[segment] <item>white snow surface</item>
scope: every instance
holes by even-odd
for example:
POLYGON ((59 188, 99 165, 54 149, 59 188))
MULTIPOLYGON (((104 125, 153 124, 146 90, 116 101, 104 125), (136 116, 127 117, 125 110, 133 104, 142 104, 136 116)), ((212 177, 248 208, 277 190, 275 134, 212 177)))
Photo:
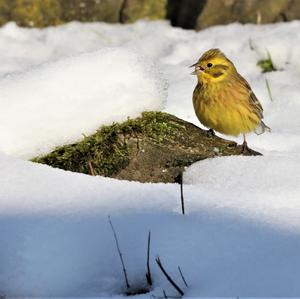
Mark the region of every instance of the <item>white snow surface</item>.
POLYGON ((82 134, 88 134, 93 132, 102 124, 110 124, 114 121, 125 121, 128 116, 135 117, 145 110, 158 110, 162 108, 162 102, 164 98, 163 79, 160 78, 151 61, 147 61, 134 51, 126 49, 106 47, 95 52, 82 54, 77 56, 69 57, 53 62, 46 63, 26 71, 9 75, 0 81, 0 88, 1 108, 0 113, 1 125, 0 138, 2 142, 0 148, 3 152, 18 156, 26 157, 48 152, 56 146, 82 138, 82 134))
MULTIPOLYGON (((141 21, 131 25, 83 24, 75 22, 54 28, 40 29, 24 29, 10 23, 0 28, 0 252, 0 295, 13 296, 55 296, 60 297, 123 296, 125 288, 121 265, 107 217, 110 215, 118 235, 130 282, 133 287, 145 286, 147 235, 151 229, 151 248, 150 261, 154 284, 150 294, 161 297, 165 289, 168 295, 177 295, 155 264, 155 258, 158 254, 170 274, 185 291, 186 296, 251 297, 300 296, 300 256, 300 117, 300 63, 298 57, 300 50, 300 22, 280 23, 272 25, 245 25, 235 24, 214 27, 198 32, 173 28, 166 22, 153 22, 141 21), (77 174, 26 161, 25 159, 47 152, 58 145, 77 141, 84 134, 91 134, 101 125, 134 117, 146 110, 164 110, 201 126, 194 113, 191 101, 192 92, 196 82, 188 67, 195 62, 205 50, 219 47, 235 64, 240 73, 247 79, 264 107, 265 121, 272 129, 272 133, 248 136, 248 144, 265 155, 260 157, 226 157, 210 159, 196 163, 187 169, 184 175, 184 189, 186 216, 181 214, 179 186, 175 184, 145 184, 77 174), (267 57, 268 50, 278 71, 265 74, 256 66, 257 61, 267 57), (185 288, 176 266, 181 267, 189 286, 185 288), (271 101, 266 86, 267 78, 273 96, 271 101)), ((150 298, 148 293, 139 297, 150 298)), ((242 138, 232 138, 239 142, 242 138)))

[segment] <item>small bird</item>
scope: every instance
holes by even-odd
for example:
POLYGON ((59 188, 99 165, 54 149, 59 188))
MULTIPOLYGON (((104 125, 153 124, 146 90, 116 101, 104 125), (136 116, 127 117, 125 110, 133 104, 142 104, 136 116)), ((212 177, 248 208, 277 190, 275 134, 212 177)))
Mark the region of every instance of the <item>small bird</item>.
POLYGON ((238 73, 233 63, 218 49, 210 49, 204 53, 196 63, 192 65, 196 70, 190 74, 197 75, 198 83, 193 92, 193 103, 195 112, 200 122, 209 129, 210 133, 214 134, 214 130, 227 135, 237 136, 243 134, 244 140, 242 147, 243 153, 249 150, 246 139, 246 133, 253 132, 260 134, 266 131, 270 131, 270 128, 262 121, 263 117, 263 108, 247 81, 238 73))

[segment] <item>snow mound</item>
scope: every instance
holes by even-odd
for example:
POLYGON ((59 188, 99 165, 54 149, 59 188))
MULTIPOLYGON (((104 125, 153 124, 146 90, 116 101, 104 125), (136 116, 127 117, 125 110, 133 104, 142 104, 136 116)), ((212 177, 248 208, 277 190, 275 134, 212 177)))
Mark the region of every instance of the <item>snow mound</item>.
POLYGON ((157 207, 161 211, 166 206, 161 203, 161 196, 167 198, 169 195, 167 191, 171 185, 161 184, 144 184, 136 182, 131 182, 112 179, 99 176, 95 177, 87 175, 57 169, 44 165, 31 162, 25 161, 0 154, 0 216, 11 215, 55 215, 59 216, 70 215, 86 215, 108 213, 111 211, 118 212, 124 212, 127 210, 141 211, 144 207, 152 208, 157 207), (160 192, 153 194, 153 187, 160 192), (143 200, 140 198, 149 198, 151 197, 151 201, 143 200))
POLYGON ((110 124, 115 121, 122 121, 129 117, 137 117, 142 111, 153 110, 160 110, 166 97, 165 82, 152 62, 146 59, 133 50, 117 48, 109 48, 104 48, 96 52, 88 53, 51 62, 20 73, 8 75, 0 81, 0 96, 1 100, 0 119, 0 137, 1 141, 0 150, 7 154, 24 157, 29 157, 50 151, 53 147, 79 139, 82 135, 91 133, 102 124, 110 124))
POLYGON ((299 200, 300 188, 300 171, 299 167, 300 163, 300 156, 292 157, 283 156, 251 157, 226 157, 210 159, 196 163, 187 169, 184 175, 184 182, 191 185, 194 191, 193 198, 201 197, 201 201, 205 206, 209 206, 224 213, 229 211, 241 217, 268 224, 274 227, 286 228, 300 232, 300 204, 299 200))
MULTIPOLYGON (((186 291, 187 296, 250 296, 296 296, 299 292, 299 278, 300 261, 298 251, 300 245, 299 232, 299 206, 292 192, 297 191, 296 180, 299 172, 286 157, 278 165, 274 181, 263 176, 271 174, 270 164, 277 162, 276 158, 264 157, 254 159, 231 157, 200 162, 186 171, 185 180, 193 185, 184 185, 184 191, 187 215, 181 216, 179 186, 174 184, 146 184, 123 181, 68 172, 0 155, 0 241, 0 293, 8 296, 85 297, 115 296, 124 292, 124 280, 112 233, 106 216, 111 215, 119 240, 131 285, 141 285, 145 280, 147 234, 151 229, 151 267, 154 283, 152 295, 161 296, 163 288, 169 295, 177 295, 154 263, 158 254, 171 276, 183 287, 177 268, 181 266, 190 287, 186 291), (279 182, 288 169, 294 176, 284 197, 278 200, 279 182), (297 224, 297 231, 285 230, 277 225, 288 222, 297 224), (240 186, 230 174, 236 172, 241 177, 240 186), (260 190, 266 197, 265 201, 260 195, 260 190), (257 189, 257 193, 251 193, 252 189, 257 189), (246 185, 251 187, 247 193, 246 185), (248 169, 243 174, 246 164, 248 169)), ((149 298, 151 294, 146 294, 141 298, 149 298)), ((286 178, 281 184, 288 183, 286 178)))
POLYGON ((158 254, 172 277, 183 287, 177 268, 181 266, 189 285, 186 296, 194 297, 205 296, 259 297, 298 296, 300 292, 300 237, 300 186, 300 103, 299 99, 300 79, 300 46, 300 21, 267 25, 233 24, 211 28, 198 32, 171 27, 167 22, 151 22, 141 21, 130 25, 73 23, 45 29, 20 28, 11 22, 0 29, 0 151, 20 157, 28 157, 50 150, 53 146, 73 141, 93 131, 102 123, 109 123, 135 116, 144 110, 160 109, 194 123, 200 125, 194 113, 191 98, 196 82, 188 67, 197 60, 202 53, 210 48, 219 47, 235 64, 240 73, 248 80, 264 108, 265 121, 272 129, 272 134, 250 135, 246 138, 250 147, 264 153, 263 157, 227 157, 201 161, 186 170, 184 190, 186 215, 181 215, 180 190, 178 184, 142 184, 67 172, 0 154, 0 296, 118 296, 124 288, 124 280, 113 237, 106 217, 110 214, 117 231, 131 284, 145 279, 147 235, 151 229, 151 262, 154 284, 151 295, 161 296, 164 289, 171 296, 177 295, 155 265, 154 259, 158 254), (256 64, 259 60, 267 58, 268 51, 278 71, 264 74, 256 64), (153 62, 159 66, 169 83, 168 96, 165 103, 165 82, 153 62), (273 99, 269 97, 266 80, 270 87, 273 99))

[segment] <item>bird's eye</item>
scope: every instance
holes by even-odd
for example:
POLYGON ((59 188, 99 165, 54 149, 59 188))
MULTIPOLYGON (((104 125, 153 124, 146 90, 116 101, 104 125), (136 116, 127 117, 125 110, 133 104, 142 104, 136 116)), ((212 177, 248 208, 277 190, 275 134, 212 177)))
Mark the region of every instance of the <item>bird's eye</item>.
POLYGON ((209 63, 208 62, 207 67, 209 67, 209 68, 213 66, 213 64, 211 63, 209 63))

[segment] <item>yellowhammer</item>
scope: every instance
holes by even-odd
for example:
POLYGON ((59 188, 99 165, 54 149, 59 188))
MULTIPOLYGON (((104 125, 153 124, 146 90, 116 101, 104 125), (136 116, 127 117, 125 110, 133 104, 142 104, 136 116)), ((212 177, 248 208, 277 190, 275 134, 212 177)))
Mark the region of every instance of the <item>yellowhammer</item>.
POLYGON ((193 92, 193 103, 196 115, 201 123, 205 126, 209 128, 211 133, 215 130, 223 134, 237 136, 242 133, 244 138, 243 147, 243 151, 248 150, 245 134, 249 132, 254 132, 260 134, 267 130, 270 131, 270 128, 263 123, 263 109, 260 103, 256 97, 247 81, 238 73, 233 63, 218 49, 210 49, 201 56, 197 63, 194 64, 190 67, 195 67, 195 71, 191 74, 197 75, 198 83, 193 92))

